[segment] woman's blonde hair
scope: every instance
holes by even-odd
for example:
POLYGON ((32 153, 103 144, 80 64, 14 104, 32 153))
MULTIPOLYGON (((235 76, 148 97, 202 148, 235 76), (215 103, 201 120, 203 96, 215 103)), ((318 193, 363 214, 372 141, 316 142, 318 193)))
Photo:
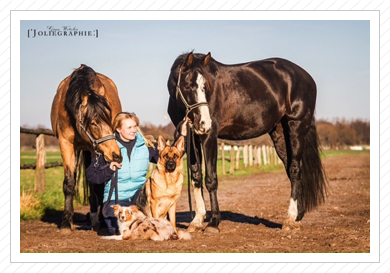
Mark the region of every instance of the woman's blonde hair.
POLYGON ((121 112, 119 113, 118 113, 113 122, 113 126, 112 127, 115 132, 117 129, 122 127, 122 121, 126 119, 131 119, 135 121, 137 128, 137 130, 141 135, 145 141, 147 147, 154 147, 153 143, 145 137, 141 130, 139 126, 140 121, 138 117, 137 117, 135 113, 125 112, 121 112))

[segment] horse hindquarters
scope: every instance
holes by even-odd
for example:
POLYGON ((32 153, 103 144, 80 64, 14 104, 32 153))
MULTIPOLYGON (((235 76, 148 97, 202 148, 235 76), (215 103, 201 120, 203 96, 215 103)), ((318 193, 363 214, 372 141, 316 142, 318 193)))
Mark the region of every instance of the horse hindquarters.
POLYGON ((291 182, 291 196, 287 219, 284 223, 284 228, 300 228, 301 226, 299 222, 303 217, 306 211, 310 211, 318 205, 323 202, 326 194, 326 182, 322 165, 320 158, 319 150, 318 136, 316 130, 314 117, 309 121, 289 121, 285 118, 277 125, 275 129, 270 135, 275 145, 275 148, 279 156, 285 165, 286 171, 291 182), (304 130, 305 126, 309 129, 304 130))

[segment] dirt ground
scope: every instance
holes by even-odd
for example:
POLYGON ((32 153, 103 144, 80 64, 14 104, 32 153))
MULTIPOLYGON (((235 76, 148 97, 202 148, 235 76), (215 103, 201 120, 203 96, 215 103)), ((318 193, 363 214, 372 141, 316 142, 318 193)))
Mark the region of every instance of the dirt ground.
MULTIPOLYGON (((290 185, 284 170, 271 171, 244 177, 231 177, 220 179, 218 195, 222 218, 219 234, 205 234, 199 231, 192 234, 192 241, 183 240, 158 242, 150 241, 111 241, 103 240, 89 227, 85 216, 90 208, 82 207, 76 209, 74 218, 76 230, 64 232, 57 229, 62 217, 60 213, 42 220, 21 222, 20 252, 169 252, 193 252, 197 253, 212 252, 244 253, 263 252, 329 252, 333 253, 346 252, 370 252, 370 158, 368 154, 360 155, 331 157, 323 160, 330 185, 328 197, 325 204, 306 214, 302 221, 303 230, 286 231, 281 229, 289 205, 290 185)), ((178 227, 184 229, 189 225, 190 220, 186 187, 179 201, 177 216, 178 227)), ((206 209, 210 209, 207 191, 205 190, 206 209)))

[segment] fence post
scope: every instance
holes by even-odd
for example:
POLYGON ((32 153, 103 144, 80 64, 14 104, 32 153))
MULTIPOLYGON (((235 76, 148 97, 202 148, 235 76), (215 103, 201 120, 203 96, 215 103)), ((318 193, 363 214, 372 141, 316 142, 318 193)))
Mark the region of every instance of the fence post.
POLYGON ((274 152, 274 165, 278 165, 278 156, 275 148, 274 150, 273 148, 274 152))
POLYGON ((253 146, 251 145, 249 145, 249 166, 253 166, 253 146))
POLYGON ((259 166, 263 165, 262 164, 261 153, 261 148, 259 145, 258 149, 257 154, 258 152, 258 158, 259 166))
POLYGON ((222 172, 225 176, 226 173, 225 162, 225 144, 223 143, 221 143, 221 147, 222 163, 222 172))
POLYGON ((230 174, 233 174, 234 172, 234 147, 235 146, 231 145, 230 156, 230 174))
POLYGON ((267 165, 267 161, 266 148, 264 144, 262 147, 263 157, 264 166, 265 165, 267 165))
POLYGON ((257 150, 257 146, 254 146, 253 149, 254 161, 254 165, 257 166, 258 164, 257 150))
POLYGON ((44 141, 44 136, 43 134, 39 134, 36 138, 36 168, 35 175, 34 190, 39 193, 45 191, 45 171, 46 155, 44 141))
POLYGON ((268 146, 266 146, 266 151, 267 161, 269 165, 273 163, 271 163, 270 151, 270 147, 268 146))
POLYGON ((238 171, 239 167, 240 157, 240 146, 234 146, 237 147, 236 159, 235 164, 236 166, 235 167, 238 171))
POLYGON ((248 165, 248 145, 244 145, 243 151, 243 155, 244 167, 247 167, 248 165))

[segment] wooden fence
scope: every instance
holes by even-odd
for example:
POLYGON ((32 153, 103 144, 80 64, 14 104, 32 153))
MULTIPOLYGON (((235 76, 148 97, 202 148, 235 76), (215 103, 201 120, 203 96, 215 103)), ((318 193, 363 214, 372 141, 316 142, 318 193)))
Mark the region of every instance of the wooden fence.
POLYGON ((35 169, 34 192, 44 192, 46 187, 45 178, 45 169, 53 167, 62 166, 62 162, 46 163, 46 153, 44 141, 44 135, 55 136, 54 132, 48 129, 28 129, 20 127, 20 133, 31 134, 36 135, 36 164, 20 164, 20 169, 35 169))
MULTIPOLYGON (((234 174, 234 171, 243 168, 250 166, 261 166, 282 164, 276 153, 274 147, 269 146, 241 145, 236 145, 223 142, 219 145, 219 149, 221 156, 217 159, 222 161, 222 173, 227 174, 226 166, 226 162, 230 162, 229 174, 234 174), (242 160, 243 164, 240 163, 242 160)), ((34 184, 35 192, 45 192, 45 169, 59 166, 63 166, 62 162, 56 162, 46 163, 46 153, 44 139, 44 135, 55 136, 53 131, 46 129, 28 129, 20 127, 20 133, 31 134, 36 135, 36 164, 20 164, 20 169, 35 169, 35 180, 34 184)), ((150 165, 150 171, 153 167, 153 164, 150 165)))
POLYGON ((221 157, 217 158, 222 160, 222 173, 225 174, 227 173, 226 166, 226 161, 230 162, 229 174, 233 174, 235 169, 237 170, 243 167, 254 166, 276 165, 283 164, 277 155, 274 147, 262 145, 263 146, 258 146, 249 144, 245 145, 239 145, 229 144, 222 142, 219 146, 219 150, 221 153, 221 157), (244 161, 243 162, 243 166, 240 165, 240 160, 244 161), (230 155, 227 157, 226 155, 227 151, 230 155))

